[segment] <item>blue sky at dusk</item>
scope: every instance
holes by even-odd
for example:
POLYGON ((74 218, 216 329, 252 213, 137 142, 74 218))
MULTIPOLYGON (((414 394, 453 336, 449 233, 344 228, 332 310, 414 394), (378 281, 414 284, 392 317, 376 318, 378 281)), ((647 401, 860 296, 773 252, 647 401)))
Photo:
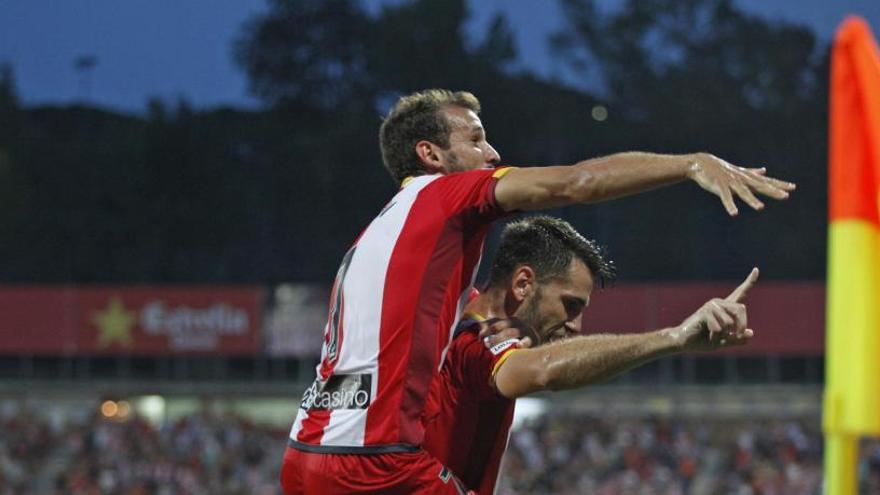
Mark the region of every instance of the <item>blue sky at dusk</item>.
MULTIPOLYGON (((257 102, 247 94, 245 77, 232 61, 231 44, 240 32, 243 21, 266 9, 263 1, 215 0, 208 2, 182 2, 178 0, 88 0, 80 2, 51 2, 44 0, 5 0, 0 15, 0 62, 9 62, 14 69, 19 92, 26 104, 66 104, 87 96, 89 101, 106 107, 132 112, 142 112, 149 96, 174 101, 181 97, 198 107, 222 105, 255 106, 257 102), (94 55, 98 62, 87 79, 77 76, 73 61, 81 55, 94 55)), ((555 2, 530 0, 483 0, 471 2, 473 17, 468 29, 471 36, 478 39, 495 12, 504 11, 516 35, 521 64, 546 76, 568 78, 564 63, 553 58, 546 44, 546 36, 560 27, 563 20, 555 2)), ((825 41, 831 38, 836 27, 847 13, 857 13, 866 18, 876 33, 880 31, 880 1, 874 0, 738 0, 737 4, 751 12, 768 18, 808 25, 825 41)), ((375 11, 379 5, 395 0, 366 0, 368 9, 375 11)), ((603 6, 612 8, 616 0, 600 0, 603 6)))

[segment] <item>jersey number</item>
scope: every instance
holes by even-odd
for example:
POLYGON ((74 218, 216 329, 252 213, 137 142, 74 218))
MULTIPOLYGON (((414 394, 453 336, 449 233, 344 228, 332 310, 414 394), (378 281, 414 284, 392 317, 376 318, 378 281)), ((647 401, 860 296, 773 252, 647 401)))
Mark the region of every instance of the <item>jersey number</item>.
POLYGON ((327 358, 330 363, 337 358, 340 338, 342 312, 344 307, 343 286, 345 278, 357 245, 351 247, 344 257, 338 270, 331 295, 330 302, 328 325, 329 339, 327 343, 327 358))

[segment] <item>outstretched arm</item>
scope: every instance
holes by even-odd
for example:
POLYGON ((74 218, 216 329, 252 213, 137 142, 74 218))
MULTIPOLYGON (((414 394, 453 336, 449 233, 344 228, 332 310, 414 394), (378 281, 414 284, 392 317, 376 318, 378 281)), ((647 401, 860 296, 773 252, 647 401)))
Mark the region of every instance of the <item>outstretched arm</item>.
POLYGON ((627 152, 584 161, 568 166, 521 168, 512 170, 500 179, 495 191, 497 201, 506 211, 543 209, 575 204, 603 201, 646 191, 690 179, 696 182, 704 189, 718 196, 730 215, 736 215, 738 210, 733 199, 735 195, 755 209, 763 209, 763 204, 754 194, 758 193, 776 199, 785 199, 794 188, 794 184, 765 176, 764 168, 746 168, 734 166, 708 153, 699 153, 683 155, 669 155, 635 152, 627 152))
POLYGON ((724 299, 717 298, 710 300, 678 326, 641 334, 601 335, 576 337, 534 348, 513 351, 497 370, 494 376, 494 386, 504 397, 513 398, 543 390, 558 390, 582 387, 602 381, 659 357, 685 351, 703 351, 744 344, 753 336, 753 331, 747 328, 747 316, 744 301, 748 291, 756 282, 759 274, 754 268, 745 281, 724 299))
POLYGON ((495 387, 504 397, 513 398, 544 390, 561 390, 581 387, 601 382, 653 359, 678 352, 681 345, 669 335, 669 328, 660 331, 638 334, 579 336, 535 348, 515 350, 495 373, 495 387))

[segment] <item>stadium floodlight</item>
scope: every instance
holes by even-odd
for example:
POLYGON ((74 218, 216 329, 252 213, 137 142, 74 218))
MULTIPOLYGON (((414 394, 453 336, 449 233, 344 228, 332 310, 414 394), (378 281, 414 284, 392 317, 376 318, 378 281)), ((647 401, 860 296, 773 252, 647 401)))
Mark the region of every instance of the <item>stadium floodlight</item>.
POLYGON ((157 395, 149 395, 136 398, 131 401, 136 412, 142 417, 154 425, 159 425, 163 421, 166 411, 166 401, 164 397, 157 395))

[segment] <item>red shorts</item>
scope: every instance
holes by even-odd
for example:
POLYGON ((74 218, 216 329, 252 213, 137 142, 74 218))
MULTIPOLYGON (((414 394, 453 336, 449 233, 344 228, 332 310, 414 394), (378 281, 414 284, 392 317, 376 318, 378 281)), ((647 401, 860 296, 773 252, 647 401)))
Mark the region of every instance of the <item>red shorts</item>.
POLYGON ((281 474, 281 484, 285 495, 304 494, 319 494, 324 495, 356 493, 465 495, 474 493, 467 490, 450 470, 426 452, 374 454, 370 455, 311 453, 288 447, 285 452, 281 474))

